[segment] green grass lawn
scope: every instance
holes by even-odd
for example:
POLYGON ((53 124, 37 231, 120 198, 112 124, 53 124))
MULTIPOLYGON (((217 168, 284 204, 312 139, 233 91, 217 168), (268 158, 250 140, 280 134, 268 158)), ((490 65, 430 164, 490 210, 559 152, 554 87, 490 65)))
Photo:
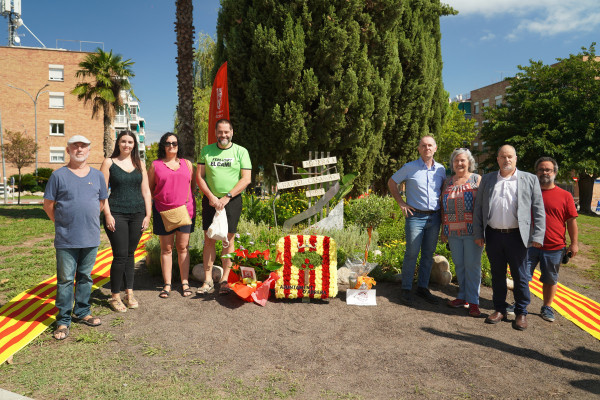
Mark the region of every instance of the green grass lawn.
POLYGON ((589 277, 596 281, 600 281, 600 217, 595 217, 582 215, 578 217, 579 242, 591 247, 590 254, 586 255, 597 262, 591 265, 587 273, 589 277))
MULTIPOLYGON (((146 338, 130 338, 131 352, 115 347, 115 338, 109 333, 104 333, 74 324, 70 335, 76 339, 66 345, 55 343, 49 329, 18 353, 19 362, 14 365, 6 364, 0 365, 0 386, 27 395, 38 395, 43 392, 48 398, 87 398, 108 399, 123 398, 144 400, 153 398, 176 399, 202 397, 208 399, 231 398, 297 398, 299 385, 298 378, 283 372, 265 377, 260 383, 240 379, 224 365, 212 365, 201 359, 189 359, 185 354, 174 357, 166 354, 163 348, 152 346, 146 338), (140 373, 138 356, 166 364, 164 373, 147 375, 140 373), (210 383, 219 378, 221 385, 210 383)), ((53 246, 54 227, 40 205, 0 207, 0 305, 4 304, 19 293, 37 284, 55 273, 55 252, 53 246)), ((585 256, 600 261, 600 218, 581 216, 579 220, 580 241, 590 247, 585 256)), ((92 311, 93 315, 105 315, 110 312, 106 300, 92 299, 92 311)), ((591 279, 600 280, 600 263, 595 263, 589 273, 591 279)), ((324 393, 323 399, 356 398, 338 394, 324 393)), ((111 327, 127 323, 125 319, 118 317, 110 321, 111 327)))
POLYGON ((21 292, 37 284, 43 280, 55 274, 55 253, 53 245, 54 225, 48 218, 40 205, 24 205, 0 207, 0 306, 21 292))

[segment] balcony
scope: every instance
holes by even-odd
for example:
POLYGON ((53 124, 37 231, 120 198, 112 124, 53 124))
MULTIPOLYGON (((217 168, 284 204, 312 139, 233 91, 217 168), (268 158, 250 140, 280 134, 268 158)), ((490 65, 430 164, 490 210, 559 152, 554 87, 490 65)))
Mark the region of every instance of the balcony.
POLYGON ((128 125, 127 117, 124 115, 116 115, 113 123, 115 128, 126 128, 128 125))

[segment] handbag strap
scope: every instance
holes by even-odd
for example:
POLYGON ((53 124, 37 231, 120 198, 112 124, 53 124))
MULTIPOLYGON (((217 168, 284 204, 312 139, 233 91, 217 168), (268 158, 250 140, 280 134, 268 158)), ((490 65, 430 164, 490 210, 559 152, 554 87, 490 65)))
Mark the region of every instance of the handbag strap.
POLYGON ((185 204, 187 205, 187 204, 189 200, 189 195, 191 191, 191 186, 192 174, 193 176, 192 171, 187 163, 188 160, 187 159, 183 159, 184 163, 186 166, 186 167, 190 173, 190 177, 188 185, 189 189, 189 191, 187 191, 186 200, 185 204))

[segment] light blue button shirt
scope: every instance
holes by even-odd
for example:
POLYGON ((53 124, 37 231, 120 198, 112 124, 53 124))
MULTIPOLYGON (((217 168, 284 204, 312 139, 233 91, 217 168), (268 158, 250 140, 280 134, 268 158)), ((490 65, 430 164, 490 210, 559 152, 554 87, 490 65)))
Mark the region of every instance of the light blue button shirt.
POLYGON ((422 158, 417 159, 417 160, 407 163, 390 178, 399 185, 402 182, 406 182, 406 201, 409 206, 422 211, 434 211, 440 209, 440 198, 442 185, 446 177, 444 166, 434 161, 432 167, 428 168, 422 158))

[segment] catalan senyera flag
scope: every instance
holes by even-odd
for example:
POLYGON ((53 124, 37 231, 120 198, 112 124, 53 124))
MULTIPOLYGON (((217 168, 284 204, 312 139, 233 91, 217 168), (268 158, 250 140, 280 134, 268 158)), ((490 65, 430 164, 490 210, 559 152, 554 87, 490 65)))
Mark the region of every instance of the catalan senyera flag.
POLYGON ((224 118, 229 119, 228 85, 227 81, 227 62, 222 64, 217 73, 212 88, 209 112, 209 118, 207 136, 207 143, 211 144, 216 142, 215 131, 215 125, 217 121, 224 118))
MULTIPOLYGON (((558 283, 557 290, 552 306, 554 310, 600 341, 600 304, 558 283)), ((533 278, 529 285, 531 292, 539 298, 543 299, 543 286, 539 279, 541 273, 535 269, 533 278)))
MULTIPOLYGON (((56 275, 21 293, 0 308, 0 364, 28 344, 43 332, 55 321, 58 310, 55 305, 57 276, 56 275)), ((108 248, 98 252, 95 264, 92 270, 93 291, 110 281, 110 268, 113 258, 112 249, 108 248)), ((148 230, 142 236, 135 252, 135 261, 138 262, 146 256, 145 243, 152 236, 148 230)))

